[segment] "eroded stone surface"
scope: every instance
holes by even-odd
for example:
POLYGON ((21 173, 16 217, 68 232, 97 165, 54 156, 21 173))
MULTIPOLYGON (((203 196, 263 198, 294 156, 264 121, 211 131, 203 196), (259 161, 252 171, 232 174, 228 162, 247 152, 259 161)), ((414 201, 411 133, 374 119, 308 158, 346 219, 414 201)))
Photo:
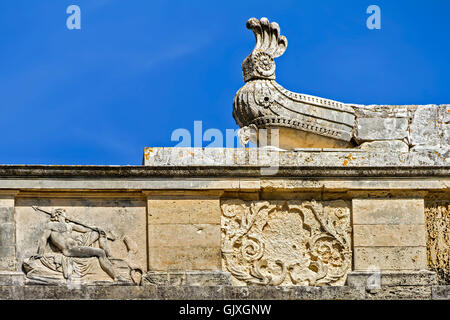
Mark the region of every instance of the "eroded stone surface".
MULTIPOLYGON (((180 167, 208 166, 217 167, 231 166, 244 168, 255 166, 288 167, 294 168, 303 167, 340 167, 344 168, 351 167, 427 167, 450 166, 450 149, 428 150, 422 150, 414 152, 406 152, 379 150, 375 151, 366 151, 358 149, 341 149, 337 150, 329 149, 304 149, 296 151, 275 151, 266 149, 250 148, 246 149, 240 148, 235 149, 231 148, 146 148, 144 152, 144 166, 167 167, 173 166, 180 167)), ((271 174, 275 175, 277 171, 271 174)))
POLYGON ((425 211, 427 231, 427 255, 429 267, 433 270, 435 270, 443 281, 449 283, 450 281, 450 201, 436 201, 427 203, 425 211))
POLYGON ((413 199, 409 198, 397 199, 382 198, 376 199, 360 198, 356 198, 352 200, 353 212, 353 223, 360 225, 424 225, 424 212, 423 214, 424 203, 424 199, 413 199))
POLYGON ((356 122, 356 129, 355 138, 360 142, 368 141, 385 140, 400 140, 407 137, 408 133, 408 119, 404 118, 358 118, 356 122))
POLYGON ((385 141, 379 141, 365 142, 360 145, 360 149, 365 151, 382 152, 393 152, 391 151, 400 152, 408 152, 409 148, 408 144, 403 141, 399 140, 387 140, 385 141))
POLYGON ((148 231, 149 265, 150 271, 177 271, 182 272, 196 270, 220 270, 220 220, 221 214, 219 197, 206 196, 178 195, 167 196, 149 196, 147 204, 148 212, 148 231))
POLYGON ((395 271, 406 270, 426 270, 426 247, 354 247, 355 266, 355 270, 368 270, 375 268, 382 270, 391 270, 395 271))
POLYGON ((15 259, 16 251, 16 238, 15 231, 14 208, 15 203, 14 198, 14 192, 10 193, 11 194, 5 193, 0 193, 0 270, 14 271, 16 263, 15 259))
POLYGON ((424 145, 428 147, 436 146, 441 144, 442 124, 442 119, 441 115, 440 110, 437 105, 428 105, 426 106, 419 106, 414 110, 410 127, 410 139, 411 145, 415 146, 420 145, 424 145))

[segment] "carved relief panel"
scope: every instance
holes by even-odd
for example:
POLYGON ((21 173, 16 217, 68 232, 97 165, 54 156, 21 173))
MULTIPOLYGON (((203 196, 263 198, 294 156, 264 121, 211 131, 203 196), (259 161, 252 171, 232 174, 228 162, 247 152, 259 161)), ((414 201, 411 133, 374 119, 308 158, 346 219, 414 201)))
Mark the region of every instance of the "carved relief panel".
POLYGON ((16 222, 18 270, 24 272, 28 283, 51 284, 140 284, 142 274, 146 272, 146 232, 145 225, 146 219, 145 202, 138 199, 75 198, 19 198, 16 202, 16 222))
POLYGON ((450 201, 436 201, 428 203, 425 209, 425 213, 427 232, 427 252, 428 264, 431 269, 437 272, 440 278, 446 282, 450 282, 450 201))
POLYGON ((351 245, 350 209, 349 203, 341 200, 325 202, 309 201, 244 201, 238 199, 221 201, 222 213, 222 257, 223 269, 232 273, 233 285, 296 285, 300 286, 341 285, 345 284, 347 274, 351 269, 352 258, 351 245))

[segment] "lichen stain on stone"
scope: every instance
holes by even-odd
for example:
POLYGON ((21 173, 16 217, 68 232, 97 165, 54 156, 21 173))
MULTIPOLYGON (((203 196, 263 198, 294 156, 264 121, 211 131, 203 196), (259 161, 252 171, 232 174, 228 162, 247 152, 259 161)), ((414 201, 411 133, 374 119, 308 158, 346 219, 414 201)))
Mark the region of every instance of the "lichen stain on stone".
POLYGON ((343 163, 344 166, 346 166, 352 162, 354 160, 356 160, 356 158, 352 156, 351 152, 346 158, 343 163))
POLYGON ((155 152, 154 151, 153 148, 146 148, 144 154, 145 159, 148 160, 149 160, 151 153, 155 152))

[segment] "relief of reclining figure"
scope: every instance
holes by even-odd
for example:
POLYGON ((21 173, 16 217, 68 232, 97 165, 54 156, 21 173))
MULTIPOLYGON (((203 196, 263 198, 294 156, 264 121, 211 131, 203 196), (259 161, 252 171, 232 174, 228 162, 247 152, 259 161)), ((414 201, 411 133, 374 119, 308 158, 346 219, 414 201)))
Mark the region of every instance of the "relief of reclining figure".
POLYGON ((99 227, 89 226, 75 220, 67 218, 64 209, 54 209, 50 212, 45 211, 37 207, 33 207, 36 211, 40 211, 50 215, 50 219, 46 226, 38 244, 37 255, 34 255, 24 261, 23 268, 26 274, 27 278, 41 282, 72 282, 74 273, 80 279, 90 273, 95 262, 92 258, 97 260, 101 268, 115 283, 120 282, 131 282, 133 279, 125 279, 115 268, 112 262, 113 261, 122 265, 122 269, 128 268, 127 273, 129 276, 131 270, 125 261, 118 259, 114 259, 111 255, 108 243, 108 240, 115 241, 115 237, 107 235, 105 231, 99 227))

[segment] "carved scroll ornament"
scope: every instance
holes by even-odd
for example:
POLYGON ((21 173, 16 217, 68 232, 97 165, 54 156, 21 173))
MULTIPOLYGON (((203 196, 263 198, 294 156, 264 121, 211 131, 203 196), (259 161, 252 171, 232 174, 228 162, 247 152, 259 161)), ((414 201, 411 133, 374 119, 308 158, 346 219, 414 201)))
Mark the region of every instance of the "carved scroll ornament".
POLYGON ((339 207, 333 204, 329 206, 313 201, 300 202, 296 201, 256 201, 246 202, 239 200, 227 200, 222 203, 222 254, 224 268, 230 272, 238 285, 289 285, 316 286, 328 284, 333 285, 344 285, 347 273, 351 269, 350 211, 343 201, 338 201, 339 207))
MULTIPOLYGON (((319 137, 316 147, 342 147, 349 146, 355 121, 355 112, 351 106, 340 102, 304 94, 295 93, 285 89, 275 81, 275 73, 276 65, 274 59, 282 55, 287 47, 287 39, 280 34, 280 26, 275 22, 271 22, 266 18, 257 19, 252 18, 247 21, 247 28, 253 31, 257 43, 250 55, 245 58, 242 64, 243 77, 246 83, 235 95, 233 106, 233 116, 237 124, 244 129, 254 126, 258 129, 275 128, 284 128, 291 131, 291 135, 300 134, 298 140, 306 139, 304 133, 314 134, 307 139, 313 139, 314 135, 319 137)), ((310 143, 305 141, 297 141, 292 144, 285 144, 291 148, 299 147, 310 143)), ((248 141, 248 135, 241 140, 241 144, 248 141)), ((280 137, 283 139, 284 132, 280 137)))

